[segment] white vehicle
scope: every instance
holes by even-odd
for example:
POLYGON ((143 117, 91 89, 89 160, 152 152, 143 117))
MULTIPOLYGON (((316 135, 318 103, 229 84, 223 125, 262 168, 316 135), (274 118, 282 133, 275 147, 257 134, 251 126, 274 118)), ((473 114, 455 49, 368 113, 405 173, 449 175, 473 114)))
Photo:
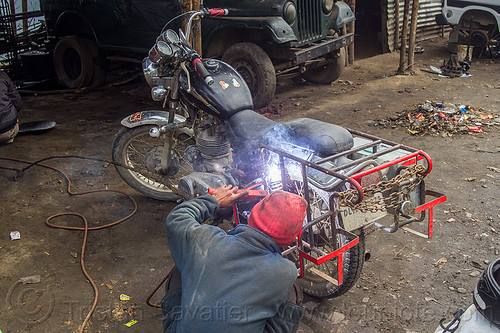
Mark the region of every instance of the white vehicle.
POLYGON ((436 16, 437 23, 441 25, 449 25, 454 29, 450 34, 449 42, 450 46, 458 44, 467 44, 469 43, 477 48, 482 49, 492 44, 497 43, 499 39, 500 15, 500 0, 443 0, 442 14, 436 16))

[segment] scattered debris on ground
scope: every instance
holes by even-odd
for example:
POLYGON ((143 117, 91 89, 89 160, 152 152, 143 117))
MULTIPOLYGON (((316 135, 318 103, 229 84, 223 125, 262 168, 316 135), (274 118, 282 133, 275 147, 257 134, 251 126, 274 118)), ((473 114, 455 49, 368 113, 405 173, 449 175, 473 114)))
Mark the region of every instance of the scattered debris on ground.
POLYGON ((269 105, 263 108, 256 110, 258 113, 268 118, 272 115, 277 115, 282 116, 283 114, 283 105, 281 104, 277 105, 269 105))
POLYGON ((472 76, 468 72, 471 66, 469 59, 459 62, 456 54, 452 54, 448 62, 444 61, 442 66, 439 68, 430 65, 431 70, 436 73, 441 77, 449 78, 458 77, 467 77, 472 76))
POLYGON ((473 132, 478 133, 484 132, 486 127, 500 125, 500 117, 497 116, 482 108, 477 108, 473 106, 459 105, 449 103, 425 101, 425 103, 416 105, 412 110, 404 110, 397 115, 384 120, 380 120, 374 124, 377 126, 387 127, 390 125, 394 128, 396 125, 406 127, 409 133, 414 135, 419 134, 426 134, 448 136, 473 132))

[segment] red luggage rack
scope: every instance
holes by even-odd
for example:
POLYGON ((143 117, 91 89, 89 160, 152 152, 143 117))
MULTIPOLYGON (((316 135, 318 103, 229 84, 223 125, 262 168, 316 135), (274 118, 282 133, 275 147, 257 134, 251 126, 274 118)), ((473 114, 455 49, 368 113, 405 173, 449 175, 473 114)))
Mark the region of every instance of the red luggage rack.
MULTIPOLYGON (((267 150, 278 155, 283 188, 286 188, 287 179, 285 165, 287 159, 300 163, 304 197, 306 201, 310 202, 309 194, 308 167, 341 180, 343 184, 348 183, 357 190, 358 195, 353 205, 363 201, 363 190, 360 184, 361 178, 397 164, 407 166, 424 161, 428 165, 422 175, 428 175, 432 169, 432 161, 429 155, 422 151, 353 130, 348 130, 354 137, 368 142, 356 146, 349 150, 312 162, 300 158, 282 150, 265 145, 261 148, 263 152, 267 150), (338 172, 365 162, 371 159, 378 158, 396 151, 405 153, 401 156, 366 170, 357 172, 349 177, 338 172), (358 152, 367 150, 371 153, 367 156, 358 158, 349 163, 331 169, 327 169, 319 165, 343 156, 351 156, 358 152)), ((303 278, 305 269, 311 269, 316 274, 335 284, 340 285, 343 281, 343 256, 345 252, 359 243, 359 238, 354 234, 336 226, 335 222, 338 211, 331 210, 312 220, 310 210, 308 206, 307 217, 307 222, 299 232, 297 244, 283 251, 282 255, 285 256, 294 251, 298 251, 300 263, 299 276, 303 278), (333 252, 327 253, 315 247, 312 228, 315 224, 330 219, 332 234, 331 239, 336 239, 337 234, 342 234, 352 241, 337 249, 337 243, 333 241, 333 252), (318 265, 337 257, 338 281, 312 266, 318 265), (307 229, 309 237, 307 241, 302 238, 303 234, 307 229), (311 251, 317 254, 317 258, 310 255, 311 251), (305 260, 310 262, 305 264, 305 260)), ((394 223, 391 227, 382 229, 389 232, 394 232, 401 228, 424 238, 431 238, 433 225, 433 207, 447 200, 446 196, 437 192, 426 190, 423 196, 431 196, 436 198, 417 207, 411 213, 416 214, 420 213, 420 217, 416 218, 408 216, 406 221, 399 222, 399 213, 395 215, 394 223), (430 211, 428 215, 427 235, 405 227, 408 223, 424 221, 426 210, 430 211)), ((335 207, 335 192, 329 198, 330 207, 335 207)))

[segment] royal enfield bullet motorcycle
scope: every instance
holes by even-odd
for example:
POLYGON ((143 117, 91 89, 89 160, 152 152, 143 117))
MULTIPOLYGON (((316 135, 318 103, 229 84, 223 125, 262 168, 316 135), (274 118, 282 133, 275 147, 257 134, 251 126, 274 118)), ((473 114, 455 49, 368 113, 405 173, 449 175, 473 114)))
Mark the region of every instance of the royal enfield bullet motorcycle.
POLYGON ((431 159, 425 152, 317 120, 304 118, 278 123, 253 111, 252 97, 243 77, 225 62, 214 59, 201 59, 189 43, 193 20, 207 16, 213 17, 227 15, 229 11, 222 9, 204 9, 190 13, 185 32, 164 29, 143 62, 143 70, 154 100, 162 103, 164 110, 148 110, 135 113, 122 120, 123 127, 114 141, 113 157, 118 173, 131 187, 152 198, 170 201, 188 199, 207 193, 208 189, 230 184, 254 191, 246 199, 233 207, 234 224, 245 223, 251 209, 261 196, 276 190, 286 190, 303 196, 309 203, 306 220, 297 240, 288 248, 284 248, 282 254, 296 263, 299 280, 306 293, 318 297, 332 297, 340 295, 351 288, 359 276, 365 259, 364 230, 374 225, 383 230, 393 232, 412 223, 422 224, 427 216, 429 225, 426 236, 417 230, 413 232, 429 238, 432 234, 432 208, 447 199, 439 193, 425 190, 423 178, 433 169, 431 159), (424 199, 429 195, 437 198, 429 202, 424 199), (393 219, 387 225, 387 217, 393 219))

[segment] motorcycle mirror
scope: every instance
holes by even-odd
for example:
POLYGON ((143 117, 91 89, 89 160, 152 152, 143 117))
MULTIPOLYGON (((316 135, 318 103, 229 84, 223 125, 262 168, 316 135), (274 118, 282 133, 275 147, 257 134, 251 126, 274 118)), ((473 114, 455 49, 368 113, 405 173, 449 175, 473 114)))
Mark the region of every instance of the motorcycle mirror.
POLYGON ((187 39, 185 35, 181 29, 179 29, 179 36, 182 44, 183 44, 191 48, 191 45, 187 39))

